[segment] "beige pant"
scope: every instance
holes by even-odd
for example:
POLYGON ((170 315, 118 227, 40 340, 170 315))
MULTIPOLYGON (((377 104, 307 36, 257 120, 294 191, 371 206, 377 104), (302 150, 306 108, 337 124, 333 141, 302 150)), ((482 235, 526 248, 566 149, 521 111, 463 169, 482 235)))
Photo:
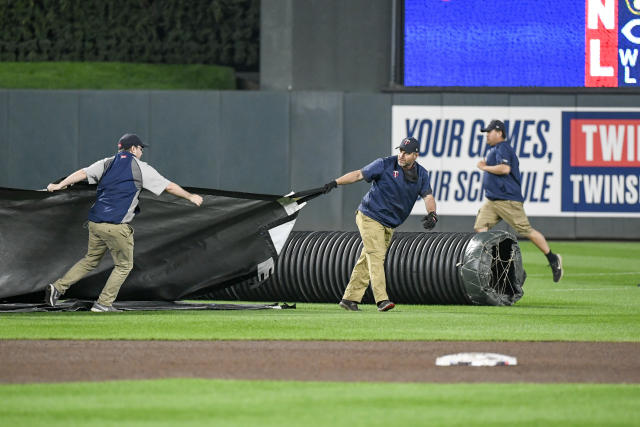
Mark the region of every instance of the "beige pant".
POLYGON ((88 221, 89 237, 87 253, 84 258, 79 261, 61 278, 53 284, 57 290, 63 293, 71 286, 97 267, 108 248, 114 261, 114 268, 98 299, 99 304, 110 306, 116 298, 120 288, 128 276, 133 267, 133 252, 134 248, 133 229, 127 224, 96 223, 88 221))
POLYGON ((343 299, 357 302, 361 302, 363 296, 370 281, 376 303, 378 302, 389 299, 386 290, 386 282, 384 268, 384 263, 387 250, 390 244, 393 232, 392 228, 387 227, 357 211, 356 217, 356 221, 363 243, 363 249, 359 258, 352 272, 351 277, 344 294, 343 299))
POLYGON ((522 202, 506 200, 487 200, 481 207, 479 211, 474 225, 474 229, 478 229, 485 228, 490 229, 498 223, 501 219, 508 223, 520 236, 528 236, 533 230, 525 213, 522 202))

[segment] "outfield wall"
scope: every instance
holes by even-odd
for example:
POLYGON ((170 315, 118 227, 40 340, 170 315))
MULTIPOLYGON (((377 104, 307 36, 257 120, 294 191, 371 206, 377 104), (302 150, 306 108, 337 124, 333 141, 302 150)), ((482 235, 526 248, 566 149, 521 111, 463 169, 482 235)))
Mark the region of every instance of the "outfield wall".
MULTIPOLYGON (((395 142, 393 124, 393 106, 435 107, 444 121, 450 110, 459 116, 462 107, 477 106, 478 114, 485 120, 495 106, 495 117, 517 117, 523 107, 540 107, 543 111, 573 112, 582 110, 640 112, 640 98, 630 95, 563 95, 456 93, 409 94, 281 91, 275 92, 161 91, 68 91, 0 90, 0 186, 35 189, 43 188, 50 182, 115 151, 116 141, 123 132, 135 132, 151 144, 143 157, 166 176, 184 186, 198 186, 250 192, 279 193, 319 186, 347 171, 360 168, 375 158, 390 155, 395 142)), ((572 212, 530 207, 537 214, 549 212, 551 216, 532 216, 532 224, 550 238, 589 238, 640 239, 640 203, 630 203, 628 212, 606 213, 572 212)), ((353 214, 368 184, 356 183, 313 201, 300 215, 296 230, 355 230, 353 214)), ((437 231, 466 231, 472 229, 476 204, 457 205, 451 199, 441 202, 441 219, 437 231)), ((432 159, 427 154, 419 159, 424 166, 439 170, 472 160, 455 157, 432 159)), ((419 215, 414 215, 398 230, 416 231, 420 230, 419 215)), ((562 175, 563 164, 550 164, 548 173, 562 175)), ((561 142, 549 138, 548 145, 556 147, 555 158, 561 155, 561 142)), ((623 170, 637 175, 640 169, 632 165, 623 170)), ((473 115, 465 121, 467 127, 472 125, 473 115)), ((555 183, 551 193, 560 191, 555 183)))

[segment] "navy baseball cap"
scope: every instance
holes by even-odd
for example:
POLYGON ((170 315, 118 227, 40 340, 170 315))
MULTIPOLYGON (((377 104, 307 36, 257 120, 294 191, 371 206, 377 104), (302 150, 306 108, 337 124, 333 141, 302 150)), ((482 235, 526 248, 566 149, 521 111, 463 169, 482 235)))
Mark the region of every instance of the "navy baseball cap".
POLYGON ((118 149, 126 150, 134 146, 144 147, 148 147, 148 145, 142 143, 141 139, 135 134, 130 134, 128 133, 123 135, 120 139, 118 143, 118 149))
POLYGON ((420 145, 418 141, 414 138, 413 137, 409 137, 403 139, 400 145, 396 148, 406 152, 408 153, 412 153, 419 152, 420 145))
POLYGON ((492 120, 487 127, 481 129, 481 132, 488 132, 495 129, 501 131, 502 131, 503 135, 507 135, 506 134, 505 126, 503 122, 499 120, 492 120))

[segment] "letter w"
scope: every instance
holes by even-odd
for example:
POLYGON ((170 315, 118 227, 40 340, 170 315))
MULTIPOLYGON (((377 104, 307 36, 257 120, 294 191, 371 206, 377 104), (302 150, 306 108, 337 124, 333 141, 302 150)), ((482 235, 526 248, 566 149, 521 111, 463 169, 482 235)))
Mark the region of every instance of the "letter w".
POLYGON ((623 66, 635 66, 637 61, 638 54, 638 50, 636 49, 631 50, 629 49, 619 49, 619 52, 620 60, 623 66))
POLYGON ((605 161, 611 161, 613 156, 613 161, 620 161, 622 157, 624 134, 625 125, 618 125, 617 132, 616 134, 616 125, 609 125, 607 130, 607 125, 599 125, 600 134, 600 138, 602 153, 602 159, 605 161))
POLYGON ((585 192, 585 202, 598 204, 601 202, 603 183, 603 175, 583 175, 584 188, 585 192))

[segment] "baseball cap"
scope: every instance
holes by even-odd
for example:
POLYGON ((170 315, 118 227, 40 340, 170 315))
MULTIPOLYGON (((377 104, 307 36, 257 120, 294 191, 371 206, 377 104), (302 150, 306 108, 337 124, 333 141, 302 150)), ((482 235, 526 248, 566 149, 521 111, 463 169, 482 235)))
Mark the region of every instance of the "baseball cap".
POLYGON ((406 152, 409 153, 419 152, 420 145, 419 143, 415 138, 411 137, 407 137, 402 140, 401 144, 397 147, 396 148, 406 152))
POLYGON ((506 135, 505 126, 503 122, 499 120, 492 120, 487 127, 481 129, 481 132, 488 132, 495 129, 501 131, 502 131, 503 135, 506 135))
POLYGON ((126 150, 134 146, 144 147, 148 147, 148 145, 142 143, 141 139, 135 134, 128 133, 123 135, 120 139, 118 143, 118 148, 121 149, 126 150))

